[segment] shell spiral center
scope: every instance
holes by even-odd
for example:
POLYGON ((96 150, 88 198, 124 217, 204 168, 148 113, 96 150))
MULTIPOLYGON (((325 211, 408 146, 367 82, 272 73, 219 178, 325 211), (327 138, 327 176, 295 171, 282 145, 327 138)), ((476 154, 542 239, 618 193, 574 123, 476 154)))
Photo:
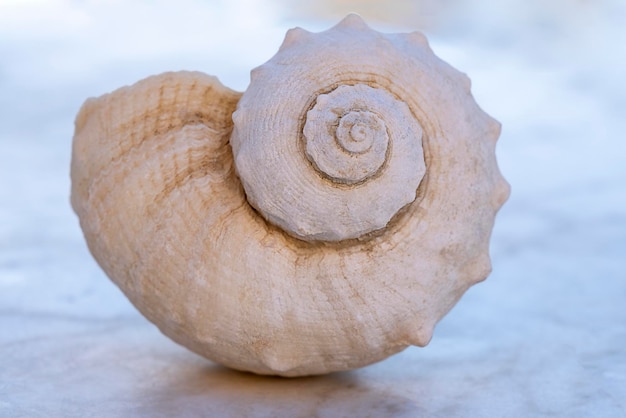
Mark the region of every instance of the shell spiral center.
POLYGON ((336 133, 337 142, 341 146, 343 150, 351 154, 360 154, 365 152, 371 148, 374 142, 379 143, 382 141, 387 142, 388 138, 383 121, 378 116, 373 113, 365 111, 353 111, 341 118, 336 133))
POLYGON ((361 182, 374 175, 382 168, 386 160, 390 138, 383 117, 373 111, 367 110, 368 106, 363 101, 363 97, 375 97, 396 100, 386 92, 361 84, 351 86, 342 86, 329 93, 318 96, 316 103, 307 114, 307 120, 303 130, 306 143, 306 156, 321 173, 337 183, 352 184, 361 182))

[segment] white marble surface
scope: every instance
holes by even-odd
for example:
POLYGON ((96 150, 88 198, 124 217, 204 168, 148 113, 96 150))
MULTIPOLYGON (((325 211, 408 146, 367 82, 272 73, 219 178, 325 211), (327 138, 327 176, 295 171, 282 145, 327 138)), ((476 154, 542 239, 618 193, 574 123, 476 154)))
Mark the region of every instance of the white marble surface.
MULTIPOLYGON (((166 2, 34 1, 0 2, 0 417, 252 416, 257 417, 504 417, 519 416, 626 417, 626 98, 625 7, 620 0, 589 2, 505 2, 457 1, 449 11, 433 6, 428 19, 414 20, 428 29, 435 52, 472 77, 474 93, 482 107, 504 123, 498 150, 501 167, 514 192, 498 218, 492 248, 494 271, 488 280, 472 288, 437 328, 428 348, 411 348, 383 362, 356 371, 302 379, 268 378, 230 371, 205 360, 172 343, 141 317, 102 273, 88 253, 69 203, 69 162, 73 117, 84 99, 165 70, 194 69, 216 74, 228 85, 244 90, 249 69, 271 57, 287 28, 296 25, 322 30, 331 20, 298 20, 303 15, 283 2, 261 4, 251 0, 224 2, 180 1, 174 10, 166 2)), ((368 16, 357 1, 351 8, 368 16)), ((390 30, 392 20, 377 27, 390 30)), ((411 23, 404 15, 401 30, 411 23)))

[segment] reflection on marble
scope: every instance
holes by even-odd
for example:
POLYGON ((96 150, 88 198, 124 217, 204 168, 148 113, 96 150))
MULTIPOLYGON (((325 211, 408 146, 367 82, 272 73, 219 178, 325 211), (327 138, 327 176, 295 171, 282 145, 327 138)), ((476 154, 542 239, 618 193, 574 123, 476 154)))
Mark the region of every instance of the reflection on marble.
POLYGON ((77 416, 188 416, 317 417, 516 416, 597 416, 621 416, 626 406, 626 368, 622 348, 625 341, 624 329, 604 333, 599 341, 588 341, 591 331, 583 326, 576 330, 568 319, 556 320, 548 314, 522 315, 502 306, 490 296, 474 294, 440 328, 431 345, 425 349, 412 348, 381 363, 359 370, 316 377, 290 379, 266 377, 232 371, 209 362, 172 343, 139 316, 132 314, 106 319, 20 312, 3 312, 2 330, 21 334, 20 339, 4 334, 0 347, 2 358, 0 396, 0 416, 22 417, 77 416), (485 313, 498 312, 491 318, 475 318, 476 306, 485 313), (465 324, 464 315, 474 322, 465 324))
MULTIPOLYGON (((225 60, 232 51, 209 46, 205 62, 190 51, 179 51, 164 39, 153 49, 154 38, 134 39, 135 33, 159 34, 167 17, 178 45, 188 36, 179 15, 171 16, 163 1, 152 2, 146 31, 127 23, 146 11, 134 1, 124 20, 113 25, 114 8, 89 14, 87 9, 101 7, 100 2, 65 2, 64 26, 44 19, 24 34, 8 20, 0 2, 0 184, 0 417, 284 417, 516 417, 521 416, 626 417, 626 175, 623 133, 626 129, 626 86, 623 82, 626 60, 613 46, 626 43, 623 1, 602 0, 586 27, 561 28, 565 35, 596 36, 588 43, 564 44, 568 36, 552 40, 553 51, 529 48, 522 38, 500 37, 508 46, 485 42, 485 26, 479 36, 460 39, 450 35, 432 38, 434 51, 471 75, 476 100, 504 124, 498 151, 502 170, 514 189, 510 200, 498 216, 492 244, 493 274, 484 282, 472 288, 438 326, 431 344, 425 348, 411 348, 378 364, 351 372, 297 379, 263 377, 226 370, 174 344, 140 316, 91 259, 69 204, 69 161, 73 118, 83 99, 155 72, 186 67, 222 74, 233 74, 225 60), (115 26, 120 30, 107 39, 96 29, 115 26)), ((269 57, 277 47, 284 30, 266 9, 259 15, 250 1, 246 26, 262 15, 267 27, 258 22, 240 45, 248 45, 250 56, 269 57)), ((233 16, 210 16, 215 27, 195 21, 188 24, 210 43, 210 32, 233 16)), ((488 18, 491 23, 502 20, 502 28, 524 26, 507 14, 488 18)), ((210 13, 200 0, 185 0, 185 5, 210 13)), ((239 75, 254 65, 234 60, 239 75)))

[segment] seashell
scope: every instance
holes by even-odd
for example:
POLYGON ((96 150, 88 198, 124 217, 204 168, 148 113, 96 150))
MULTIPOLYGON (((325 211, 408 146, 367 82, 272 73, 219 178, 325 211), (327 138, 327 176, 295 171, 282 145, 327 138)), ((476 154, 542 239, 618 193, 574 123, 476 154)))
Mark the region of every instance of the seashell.
POLYGON ((300 28, 289 31, 276 56, 252 72, 251 83, 243 95, 222 86, 216 78, 195 72, 177 72, 154 76, 85 103, 77 116, 72 159, 72 202, 93 257, 141 312, 168 337, 201 355, 232 368, 263 374, 294 376, 318 374, 361 367, 383 359, 412 345, 424 346, 430 341, 435 324, 447 313, 469 286, 486 278, 491 269, 488 248, 495 215, 509 195, 509 187, 496 166, 495 146, 501 126, 478 107, 471 95, 468 78, 434 56, 422 34, 382 34, 371 29, 357 15, 351 15, 326 32, 310 33, 300 28))

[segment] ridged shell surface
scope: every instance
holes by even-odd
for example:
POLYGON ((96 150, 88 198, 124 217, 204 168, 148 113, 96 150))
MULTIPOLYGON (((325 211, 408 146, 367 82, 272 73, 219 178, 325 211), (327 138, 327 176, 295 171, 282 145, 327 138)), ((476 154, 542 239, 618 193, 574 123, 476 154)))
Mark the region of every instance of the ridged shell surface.
POLYGON ((251 86, 242 97, 205 74, 184 72, 159 75, 85 103, 77 116, 72 159, 72 204, 79 217, 90 251, 107 274, 147 318, 175 341, 208 358, 235 369, 287 376, 311 375, 359 367, 379 361, 412 345, 427 345, 436 323, 471 285, 484 279, 490 272, 488 246, 495 215, 510 191, 497 167, 494 150, 500 127, 473 102, 467 77, 434 56, 421 34, 382 34, 372 30, 357 16, 349 16, 333 29, 315 34, 299 29, 291 30, 276 56, 253 72, 251 86))

